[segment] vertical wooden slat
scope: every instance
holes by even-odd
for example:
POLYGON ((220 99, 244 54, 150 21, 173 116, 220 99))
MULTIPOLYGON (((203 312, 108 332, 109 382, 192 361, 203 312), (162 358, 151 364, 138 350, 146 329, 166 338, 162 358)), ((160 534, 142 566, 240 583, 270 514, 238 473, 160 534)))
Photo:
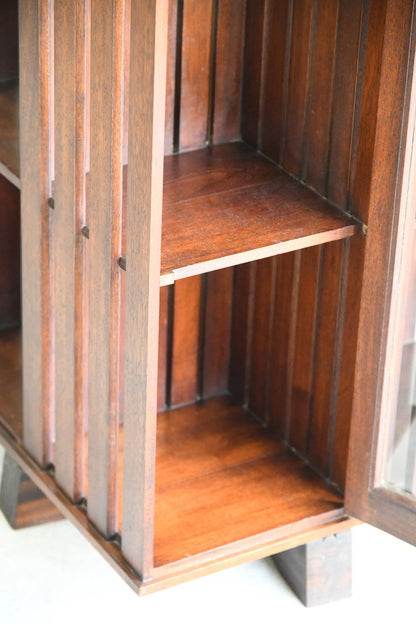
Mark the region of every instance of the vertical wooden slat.
POLYGON ((195 401, 198 393, 199 351, 201 305, 201 294, 202 280, 200 275, 175 282, 174 290, 173 331, 171 374, 170 405, 175 406, 181 405, 195 401))
POLYGON ((174 144, 174 122, 175 100, 175 81, 176 63, 177 59, 176 55, 177 51, 177 40, 178 0, 169 0, 168 33, 167 67, 166 78, 166 95, 165 118, 165 154, 168 155, 173 152, 174 144))
POLYGON ((166 0, 132 0, 130 83, 128 190, 127 201, 127 236, 125 382, 125 405, 123 461, 123 505, 122 550, 124 556, 144 580, 150 575, 153 563, 154 475, 157 398, 157 344, 159 312, 160 245, 164 140, 164 122, 167 24, 168 6, 166 0))
POLYGON ((235 140, 240 136, 241 106, 241 92, 243 57, 243 44, 245 20, 245 3, 240 0, 219 0, 218 7, 218 15, 216 49, 215 88, 213 110, 213 142, 218 143, 235 140))
POLYGON ((205 308, 205 320, 203 354, 203 379, 202 390, 203 398, 223 394, 228 389, 228 375, 230 352, 231 307, 233 272, 231 268, 212 272, 207 277, 205 308))
POLYGON ((360 29, 362 17, 363 0, 339 0, 338 22, 336 47, 330 141, 330 157, 328 165, 328 181, 327 188, 328 198, 338 206, 346 208, 348 203, 350 168, 354 120, 359 111, 355 109, 358 94, 356 90, 359 83, 357 73, 359 69, 358 63, 359 55, 360 29))
POLYGON ((244 76, 242 96, 242 138, 250 144, 257 145, 260 114, 260 106, 262 81, 263 41, 265 30, 264 17, 266 4, 265 0, 247 0, 245 40, 244 47, 244 76))
POLYGON ((305 169, 307 182, 321 194, 326 195, 328 154, 329 154, 331 111, 334 71, 334 61, 335 55, 334 50, 337 27, 338 9, 338 3, 331 0, 324 0, 317 3, 316 32, 313 56, 313 64, 311 80, 310 107, 308 120, 306 157, 305 169))
POLYGON ((159 325, 159 340, 158 363, 158 399, 157 403, 159 411, 166 406, 167 400, 166 392, 167 376, 167 351, 169 336, 168 338, 169 326, 169 287, 165 286, 160 289, 160 302, 159 325))
POLYGON ((317 314, 317 328, 315 366, 312 394, 313 398, 310 427, 308 458, 313 466, 322 473, 329 476, 332 437, 331 432, 335 415, 333 397, 337 390, 337 380, 339 372, 339 339, 338 332, 342 332, 343 327, 339 317, 342 312, 343 301, 341 297, 343 293, 343 282, 342 278, 344 241, 338 241, 322 246, 322 272, 320 284, 319 307, 317 314))
POLYGON ((274 314, 271 342, 272 344, 270 374, 270 424, 280 438, 287 440, 290 420, 292 382, 296 333, 296 315, 299 290, 299 276, 301 252, 280 255, 277 259, 277 267, 275 293, 274 314))
POLYGON ((207 136, 208 118, 210 107, 210 74, 211 44, 212 10, 212 0, 201 2, 197 0, 184 0, 182 43, 181 100, 180 123, 180 139, 179 144, 181 150, 195 149, 199 147, 204 147, 207 136))
POLYGON ((121 282, 121 270, 118 264, 121 250, 121 227, 123 191, 123 134, 124 30, 125 0, 108 0, 104 3, 92 0, 91 5, 91 126, 89 206, 89 403, 88 428, 88 514, 97 527, 106 535, 110 536, 118 531, 117 508, 118 441, 119 413, 119 361, 121 282))
POLYGON ((229 376, 229 386, 230 392, 237 402, 245 403, 247 398, 247 391, 249 375, 249 356, 252 336, 253 322, 253 301, 255 282, 255 263, 250 263, 235 267, 234 274, 232 312, 230 369, 229 376))
POLYGON ((269 359, 271 346, 270 335, 273 312, 275 273, 275 261, 272 257, 258 261, 257 266, 254 299, 253 328, 253 337, 251 345, 251 371, 249 393, 249 409, 259 418, 266 421, 268 416, 268 398, 267 394, 268 386, 269 359))
POLYGON ((296 328, 296 342, 294 358, 289 442, 298 452, 305 456, 307 451, 309 427, 312 401, 312 390, 314 363, 316 327, 316 314, 318 298, 321 251, 320 247, 312 247, 302 251, 299 284, 299 289, 296 328))
POLYGON ((284 119, 286 112, 289 53, 287 42, 290 34, 293 5, 291 0, 271 0, 268 42, 265 77, 265 85, 262 130, 262 146, 264 153, 277 162, 281 161, 281 146, 284 139, 284 119))
POLYGON ((83 469, 83 458, 85 407, 85 386, 83 337, 84 327, 83 295, 85 267, 84 241, 81 230, 84 221, 85 205, 85 110, 79 103, 85 101, 85 30, 86 16, 84 0, 71 3, 58 3, 55 8, 55 120, 54 135, 57 148, 55 152, 54 215, 54 267, 55 337, 56 438, 56 456, 55 461, 57 481, 71 499, 76 500, 84 496, 83 469))
POLYGON ((355 369, 358 329, 358 324, 364 256, 365 238, 358 237, 347 240, 345 244, 348 255, 348 272, 346 276, 346 287, 344 317, 344 329, 342 337, 340 375, 337 402, 337 414, 333 434, 333 444, 331 460, 331 480, 343 489, 345 488, 348 448, 346 442, 349 438, 350 430, 352 404, 354 393, 354 373, 355 369))
POLYGON ((22 219, 22 291, 24 295, 22 311, 23 329, 23 358, 24 442, 27 449, 38 462, 45 465, 51 462, 52 454, 51 416, 53 401, 52 381, 53 375, 52 338, 51 333, 49 221, 49 210, 47 202, 49 194, 49 50, 48 40, 50 17, 50 3, 46 0, 38 0, 28 4, 22 0, 19 4, 20 74, 20 90, 21 181, 22 189, 21 201, 22 219))
POLYGON ((293 9, 292 34, 291 43, 286 126, 283 162, 284 168, 296 175, 301 175, 303 163, 305 140, 305 130, 310 82, 311 50, 313 36, 313 28, 314 4, 313 0, 294 0, 293 9))

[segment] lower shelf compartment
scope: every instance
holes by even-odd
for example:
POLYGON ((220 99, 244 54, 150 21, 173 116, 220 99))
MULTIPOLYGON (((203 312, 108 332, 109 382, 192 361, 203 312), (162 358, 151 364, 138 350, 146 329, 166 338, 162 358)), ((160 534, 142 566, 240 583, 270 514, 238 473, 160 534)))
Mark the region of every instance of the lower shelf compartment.
MULTIPOLYGON (((228 397, 221 397, 163 412, 158 415, 156 466, 154 552, 155 573, 160 568, 217 550, 226 550, 225 555, 232 557, 247 549, 247 539, 254 547, 298 533, 313 530, 328 522, 340 520, 343 516, 343 498, 283 443, 276 440, 262 424, 250 416, 246 410, 228 397)), ((0 332, 0 421, 17 439, 22 439, 21 344, 21 331, 16 329, 0 332)), ((120 454, 122 450, 122 426, 120 432, 120 454)))
MULTIPOLYGON (((265 533, 287 527, 311 519, 311 526, 320 524, 319 516, 332 515, 334 520, 342 511, 343 501, 339 494, 282 443, 273 439, 263 426, 247 414, 243 407, 236 405, 228 398, 224 397, 159 414, 157 440, 154 566, 159 567, 251 538, 261 544, 265 533)), ((236 543, 235 553, 240 549, 236 543)))

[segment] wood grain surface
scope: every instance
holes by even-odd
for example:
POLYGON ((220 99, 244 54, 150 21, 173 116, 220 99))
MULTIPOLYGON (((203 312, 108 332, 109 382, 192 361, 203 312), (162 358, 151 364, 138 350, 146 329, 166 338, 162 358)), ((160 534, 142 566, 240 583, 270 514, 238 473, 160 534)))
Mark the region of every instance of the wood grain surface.
POLYGON ((353 235, 357 230, 357 225, 345 215, 335 210, 322 198, 311 191, 242 143, 232 143, 195 152, 171 156, 165 159, 164 203, 162 227, 162 249, 161 272, 162 276, 173 272, 176 278, 183 277, 272 255, 353 235))

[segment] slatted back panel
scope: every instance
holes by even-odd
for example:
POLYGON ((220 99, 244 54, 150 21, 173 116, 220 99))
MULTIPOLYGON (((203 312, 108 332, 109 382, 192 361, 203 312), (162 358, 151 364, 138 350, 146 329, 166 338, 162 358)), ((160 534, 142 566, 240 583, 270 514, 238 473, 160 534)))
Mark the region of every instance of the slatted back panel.
POLYGON ((245 2, 241 0, 169 0, 169 32, 167 78, 165 143, 165 153, 202 148, 209 142, 220 143, 238 138, 240 133, 241 101, 241 86, 243 63, 243 42, 245 22, 245 2))
MULTIPOLYGON (((230 380, 230 388, 233 395, 299 453, 327 478, 332 478, 332 464, 339 447, 334 442, 334 433, 337 422, 337 407, 342 341, 344 330, 345 285, 348 268, 347 242, 338 241, 328 244, 260 261, 251 266, 236 267, 234 279, 230 380)), ((338 440, 340 447, 345 441, 338 440)))
POLYGON ((248 16, 245 43, 245 59, 243 91, 242 137, 249 142, 256 145, 268 156, 344 209, 351 208, 351 177, 354 173, 361 94, 361 73, 365 47, 367 4, 364 0, 341 1, 295 0, 248 0, 247 8, 248 16))
POLYGON ((208 274, 180 280, 172 286, 161 288, 159 347, 158 410, 193 403, 198 399, 221 395, 228 391, 228 382, 230 351, 231 311, 233 276, 233 269, 224 269, 208 274))
MULTIPOLYGON (((362 93, 362 75, 367 33, 368 3, 362 0, 332 2, 312 0, 247 0, 247 24, 257 26, 246 30, 243 89, 242 137, 342 209, 354 211, 354 187, 362 93)), ((255 287, 255 301, 265 301, 265 311, 251 313, 261 327, 270 322, 268 314, 272 314, 284 348, 274 349, 262 364, 260 354, 264 348, 254 334, 254 364, 248 366, 260 382, 247 377, 255 390, 250 393, 250 407, 259 414, 263 414, 264 393, 268 383, 277 390, 270 398, 269 415, 277 431, 319 470, 343 486, 346 467, 346 442, 349 430, 350 407, 346 403, 346 392, 341 387, 340 418, 334 419, 338 398, 336 389, 340 366, 353 377, 353 357, 357 320, 355 314, 360 288, 347 287, 344 278, 348 245, 339 243, 322 249, 313 249, 277 259, 277 269, 270 266, 261 270, 264 285, 255 287), (276 271, 276 294, 283 288, 284 295, 271 311, 269 303, 273 271, 276 271), (350 334, 341 347, 337 317, 341 320, 346 313, 348 317, 350 334), (322 301, 328 306, 331 297, 340 302, 340 287, 346 292, 344 305, 329 308, 327 322, 322 301), (276 374, 272 383, 267 381, 267 367, 276 374), (259 365, 266 379, 262 381, 259 365)), ((352 259, 359 275, 362 258, 362 245, 352 242, 352 259)))

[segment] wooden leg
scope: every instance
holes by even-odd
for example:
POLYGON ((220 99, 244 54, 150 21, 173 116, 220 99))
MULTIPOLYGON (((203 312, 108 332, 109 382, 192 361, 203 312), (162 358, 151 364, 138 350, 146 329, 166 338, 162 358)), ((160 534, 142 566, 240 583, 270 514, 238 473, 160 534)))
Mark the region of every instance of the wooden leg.
POLYGON ((351 532, 347 531, 339 534, 333 535, 311 543, 278 554, 273 557, 274 562, 280 572, 305 606, 315 606, 350 597, 352 588, 352 557, 351 532))
POLYGON ((17 529, 59 520, 62 516, 55 507, 33 483, 9 455, 5 453, 3 465, 3 469, 0 493, 0 509, 12 527, 17 529))

